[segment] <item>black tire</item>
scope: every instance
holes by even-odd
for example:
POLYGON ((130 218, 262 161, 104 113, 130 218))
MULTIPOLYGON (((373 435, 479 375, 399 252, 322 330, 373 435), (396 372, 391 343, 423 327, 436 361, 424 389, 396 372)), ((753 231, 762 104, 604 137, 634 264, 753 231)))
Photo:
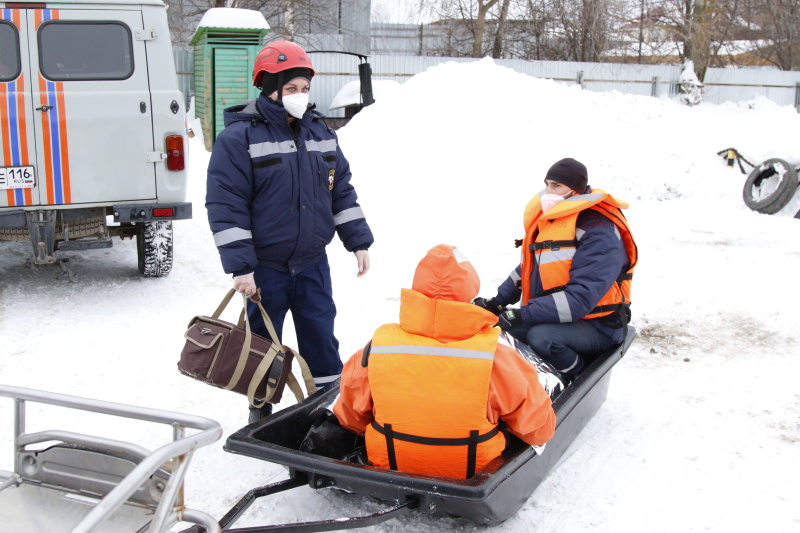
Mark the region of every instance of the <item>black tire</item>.
POLYGON ((794 166, 781 159, 776 158, 767 160, 753 169, 746 181, 743 191, 743 200, 748 207, 756 211, 767 214, 774 214, 786 206, 793 196, 798 186, 798 179, 797 172, 794 166))
POLYGON ((173 228, 172 221, 142 222, 137 235, 138 270, 146 277, 165 277, 171 272, 173 261, 173 228))

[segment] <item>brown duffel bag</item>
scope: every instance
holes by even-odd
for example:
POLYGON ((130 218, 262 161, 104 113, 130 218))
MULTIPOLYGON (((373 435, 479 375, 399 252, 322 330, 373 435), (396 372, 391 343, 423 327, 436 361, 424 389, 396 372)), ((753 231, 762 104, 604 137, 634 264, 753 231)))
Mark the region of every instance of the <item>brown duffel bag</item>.
POLYGON ((181 373, 210 385, 246 395, 251 405, 260 407, 267 403, 278 403, 281 399, 284 388, 287 384, 299 402, 304 398, 303 392, 291 371, 292 359, 299 364, 308 394, 315 392, 316 388, 308 366, 300 354, 281 343, 270 319, 260 301, 260 292, 251 299, 258 305, 271 340, 252 333, 246 314, 247 297, 242 295, 244 308, 240 315, 238 326, 219 319, 220 315, 230 302, 236 291, 231 289, 211 316, 196 316, 190 322, 185 334, 185 344, 177 366, 181 373))

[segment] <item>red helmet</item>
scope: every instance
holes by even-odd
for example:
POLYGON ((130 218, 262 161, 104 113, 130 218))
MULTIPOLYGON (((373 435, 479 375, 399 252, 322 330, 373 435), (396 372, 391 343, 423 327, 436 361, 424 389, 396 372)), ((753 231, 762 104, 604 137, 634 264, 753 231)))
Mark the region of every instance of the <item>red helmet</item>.
POLYGON ((310 59, 304 50, 298 45, 292 42, 286 41, 275 41, 266 45, 258 54, 255 61, 253 73, 253 83, 255 87, 261 87, 261 78, 264 72, 274 74, 283 71, 295 68, 304 68, 308 69, 313 77, 315 73, 310 59))

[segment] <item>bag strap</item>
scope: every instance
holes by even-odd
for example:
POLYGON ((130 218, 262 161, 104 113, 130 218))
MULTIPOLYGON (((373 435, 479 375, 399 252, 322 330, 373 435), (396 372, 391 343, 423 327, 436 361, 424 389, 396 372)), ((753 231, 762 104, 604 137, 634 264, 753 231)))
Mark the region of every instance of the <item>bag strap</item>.
MULTIPOLYGON (((284 347, 288 351, 292 353, 299 365, 306 389, 309 395, 317 391, 309 366, 303 357, 296 351, 288 347, 284 347)), ((295 377, 290 373, 287 379, 287 384, 298 400, 298 402, 302 400, 302 392, 295 377)))
MULTIPOLYGON (((306 361, 298 352, 282 344, 271 320, 261 302, 259 291, 257 299, 250 298, 257 305, 272 341, 272 346, 257 368, 248 386, 248 401, 255 407, 261 407, 274 393, 274 385, 267 384, 267 392, 265 401, 256 406, 255 399, 256 389, 276 357, 279 353, 286 354, 291 353, 298 363, 309 395, 316 392, 316 386, 306 361)), ((234 387, 243 374, 250 348, 252 337, 251 327, 245 311, 243 316, 245 328, 245 339, 234 374, 225 389, 229 389, 234 387)), ((287 380, 287 384, 299 403, 305 397, 296 379, 290 371, 287 380)), ((235 291, 231 288, 213 317, 217 319, 222 310, 226 307, 235 291)), ((244 310, 246 309, 248 297, 242 294, 244 310)))
MULTIPOLYGON (((264 401, 259 403, 254 400, 258 385, 264 377, 276 358, 280 363, 284 363, 287 354, 278 351, 274 342, 265 356, 259 364, 254 373, 248 386, 247 397, 249 402, 253 407, 258 408, 262 407, 274 395, 277 382, 271 383, 267 382, 264 401)), ((302 400, 302 395, 298 400, 298 402, 302 400)))

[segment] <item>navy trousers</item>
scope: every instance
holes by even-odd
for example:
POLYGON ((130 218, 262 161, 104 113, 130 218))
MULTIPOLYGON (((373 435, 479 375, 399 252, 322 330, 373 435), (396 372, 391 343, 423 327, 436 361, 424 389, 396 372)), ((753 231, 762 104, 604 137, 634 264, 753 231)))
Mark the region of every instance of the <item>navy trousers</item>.
MULTIPOLYGON (((299 352, 307 362, 318 388, 336 380, 340 375, 343 365, 339 355, 339 344, 334 335, 334 323, 336 308, 333 300, 330 270, 326 256, 321 261, 294 275, 265 267, 257 266, 254 275, 256 285, 261 291, 262 303, 278 334, 281 338, 286 312, 291 311, 298 343, 299 352)), ((257 306, 253 302, 248 302, 248 317, 254 332, 265 337, 270 338, 257 306)))
POLYGON ((574 377, 584 368, 587 359, 591 360, 616 344, 585 319, 569 323, 539 324, 529 328, 524 326, 510 329, 509 333, 530 346, 534 352, 550 364, 563 375, 568 378, 574 377))

